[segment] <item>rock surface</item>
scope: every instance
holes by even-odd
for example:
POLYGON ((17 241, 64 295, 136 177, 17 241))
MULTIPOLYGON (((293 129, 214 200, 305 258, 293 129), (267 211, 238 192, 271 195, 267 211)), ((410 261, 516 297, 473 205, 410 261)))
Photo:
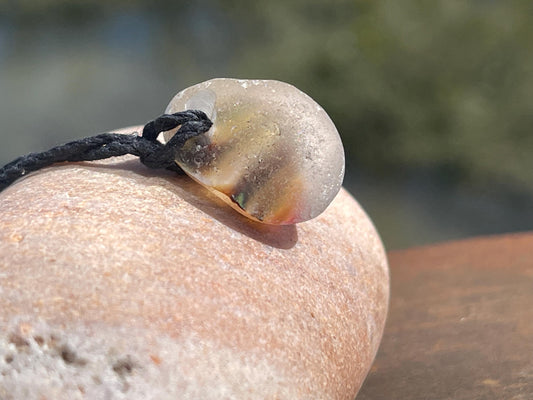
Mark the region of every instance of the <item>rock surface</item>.
POLYGON ((188 177, 147 169, 132 156, 98 162, 57 165, 30 175, 0 193, 0 399, 257 399, 353 399, 369 369, 380 342, 388 304, 389 282, 386 256, 375 229, 361 207, 342 189, 329 208, 316 219, 294 226, 271 226, 247 220, 188 177))
POLYGON ((357 400, 395 399, 424 400, 472 400, 533 399, 533 321, 531 307, 533 300, 533 232, 482 237, 390 252, 389 256, 392 279, 390 312, 383 340, 377 358, 358 396, 357 400))

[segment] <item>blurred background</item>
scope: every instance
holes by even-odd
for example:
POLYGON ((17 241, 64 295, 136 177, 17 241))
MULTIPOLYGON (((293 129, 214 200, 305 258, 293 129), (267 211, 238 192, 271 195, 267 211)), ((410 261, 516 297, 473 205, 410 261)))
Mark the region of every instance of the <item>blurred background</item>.
POLYGON ((513 0, 431 0, 274 0, 253 2, 241 0, 153 1, 0 0, 0 165, 20 155, 118 127, 144 123, 162 113, 171 97, 183 88, 214 77, 262 78, 288 81, 310 95, 324 107, 336 123, 345 145, 347 166, 345 185, 372 217, 388 250, 484 234, 520 231, 533 229, 533 160, 533 2, 513 0))

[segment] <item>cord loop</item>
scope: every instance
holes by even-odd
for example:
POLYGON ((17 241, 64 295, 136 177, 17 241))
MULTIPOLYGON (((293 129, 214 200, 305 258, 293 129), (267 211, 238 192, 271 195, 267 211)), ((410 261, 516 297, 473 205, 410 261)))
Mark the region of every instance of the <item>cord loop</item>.
POLYGON ((175 162, 176 154, 188 139, 206 132, 210 129, 212 123, 204 112, 196 110, 189 110, 172 114, 164 114, 144 126, 142 136, 111 133, 106 133, 70 142, 40 153, 33 153, 20 157, 0 168, 0 192, 16 180, 29 173, 59 162, 71 162, 90 161, 131 154, 139 157, 141 162, 148 167, 156 169, 164 168, 179 172, 182 172, 175 162), (163 132, 179 128, 173 137, 165 145, 157 140, 158 135, 163 132))

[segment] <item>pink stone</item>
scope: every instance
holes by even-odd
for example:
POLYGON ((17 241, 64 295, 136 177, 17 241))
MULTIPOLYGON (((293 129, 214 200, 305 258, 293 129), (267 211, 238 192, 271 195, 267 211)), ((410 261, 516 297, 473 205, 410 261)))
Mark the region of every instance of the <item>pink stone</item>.
POLYGON ((257 223, 236 213, 210 192, 187 177, 145 168, 133 156, 104 161, 53 166, 25 177, 0 194, 0 398, 99 399, 112 395, 135 399, 211 399, 236 398, 319 399, 353 399, 369 369, 379 345, 387 311, 389 288, 387 260, 379 237, 366 213, 344 189, 316 219, 296 225, 278 226, 257 223))

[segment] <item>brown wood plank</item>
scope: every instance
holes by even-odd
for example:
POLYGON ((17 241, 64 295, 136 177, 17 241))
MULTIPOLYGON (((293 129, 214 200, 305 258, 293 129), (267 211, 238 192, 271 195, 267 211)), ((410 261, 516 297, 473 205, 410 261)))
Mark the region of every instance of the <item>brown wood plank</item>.
POLYGON ((383 340, 374 365, 358 396, 357 400, 429 399, 433 400, 446 399, 533 399, 533 233, 528 233, 474 239, 388 253, 391 270, 391 303, 383 340))

